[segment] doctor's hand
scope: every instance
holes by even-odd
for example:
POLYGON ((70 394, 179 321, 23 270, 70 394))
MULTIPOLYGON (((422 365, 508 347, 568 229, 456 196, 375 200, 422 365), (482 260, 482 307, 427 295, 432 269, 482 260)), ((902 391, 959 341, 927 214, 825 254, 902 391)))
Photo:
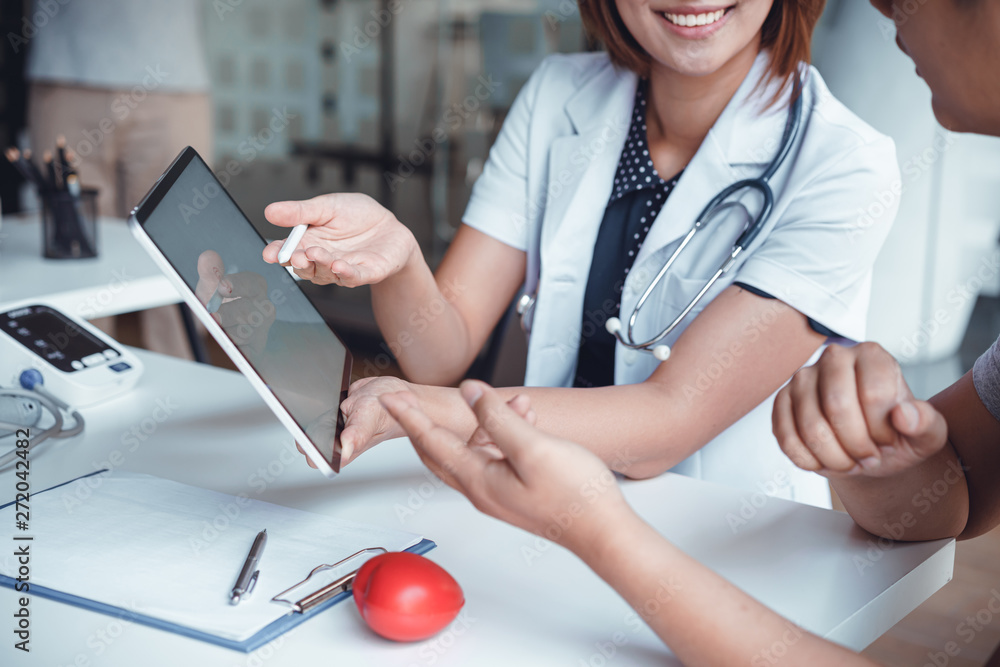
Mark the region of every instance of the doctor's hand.
POLYGON ((365 378, 352 383, 347 398, 341 403, 341 409, 345 417, 345 425, 341 434, 342 456, 342 465, 345 465, 370 448, 383 441, 404 436, 403 430, 382 406, 379 399, 382 394, 417 390, 417 386, 395 377, 382 376, 365 378))
MULTIPOLYGON (((389 376, 364 378, 351 384, 347 397, 340 405, 339 412, 343 412, 345 419, 344 428, 341 434, 341 466, 348 464, 359 455, 383 441, 406 435, 381 405, 379 398, 382 394, 412 390, 414 386, 400 379, 389 376)), ((331 442, 335 436, 339 410, 329 410, 307 428, 307 434, 316 442, 331 442)), ((299 453, 306 454, 301 446, 296 443, 299 453)), ((308 466, 317 467, 307 458, 308 466)))
MULTIPOLYGON (((289 262, 299 277, 317 284, 336 284, 349 287, 378 283, 399 272, 410 261, 423 259, 414 235, 389 211, 366 195, 355 193, 339 193, 319 196, 309 200, 276 202, 266 207, 264 214, 268 221, 277 226, 292 227, 302 224, 310 225, 289 262)), ((263 259, 276 264, 283 241, 274 241, 264 249, 263 259)))
POLYGON ((860 475, 872 477, 889 477, 913 467, 939 452, 947 442, 947 427, 944 417, 928 402, 916 400, 904 380, 898 362, 876 343, 863 343, 850 348, 834 345, 829 346, 815 365, 800 370, 776 396, 772 417, 773 431, 783 451, 798 467, 830 477, 841 475, 860 475))
POLYGON ((621 493, 614 475, 597 456, 578 445, 543 433, 530 424, 531 408, 526 397, 521 396, 507 403, 488 384, 467 380, 461 386, 461 395, 472 408, 480 426, 479 445, 487 438, 494 448, 471 445, 451 431, 435 424, 421 409, 419 400, 410 393, 383 394, 380 400, 392 416, 402 425, 422 460, 448 484, 468 497, 480 511, 546 538, 579 553, 602 543, 601 536, 609 534, 610 528, 631 512, 621 493))

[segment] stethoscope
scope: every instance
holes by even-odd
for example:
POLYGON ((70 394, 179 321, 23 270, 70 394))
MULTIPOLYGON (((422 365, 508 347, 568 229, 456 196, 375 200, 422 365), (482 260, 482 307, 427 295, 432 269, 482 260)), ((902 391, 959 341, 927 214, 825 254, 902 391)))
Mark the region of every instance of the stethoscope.
MULTIPOLYGON (((53 423, 28 439, 18 442, 16 447, 0 458, 0 469, 4 468, 43 442, 51 438, 67 438, 78 434, 84 430, 85 420, 80 413, 44 389, 42 374, 36 369, 27 369, 20 374, 19 381, 21 388, 0 388, 0 396, 4 396, 27 400, 26 410, 32 413, 21 415, 33 430, 35 425, 41 420, 42 415, 32 403, 36 403, 50 413, 53 423), (68 413, 73 425, 67 427, 64 413, 68 413)), ((11 423, 0 421, 0 429, 11 431, 11 434, 0 437, 0 441, 10 438, 18 439, 18 431, 25 429, 25 423, 11 423)))
MULTIPOLYGON (((712 287, 734 264, 739 255, 751 244, 763 227, 773 207, 774 195, 768 181, 781 166, 791 149, 800 126, 803 106, 801 81, 796 80, 793 92, 794 101, 789 111, 780 146, 775 156, 759 177, 738 181, 718 193, 704 208, 691 228, 640 297, 628 321, 626 336, 621 335, 622 323, 618 316, 607 319, 605 329, 623 345, 629 349, 650 351, 658 361, 664 361, 670 357, 670 346, 659 342, 672 333, 712 287), (645 342, 636 342, 633 333, 638 315, 656 287, 697 233, 706 227, 719 214, 737 207, 742 209, 748 221, 746 228, 733 244, 732 250, 714 274, 675 319, 657 335, 645 342), (760 212, 753 218, 741 201, 726 201, 738 193, 742 196, 748 190, 756 190, 763 196, 763 202, 760 212)), ((527 315, 533 309, 537 295, 524 293, 515 307, 524 328, 527 315)))

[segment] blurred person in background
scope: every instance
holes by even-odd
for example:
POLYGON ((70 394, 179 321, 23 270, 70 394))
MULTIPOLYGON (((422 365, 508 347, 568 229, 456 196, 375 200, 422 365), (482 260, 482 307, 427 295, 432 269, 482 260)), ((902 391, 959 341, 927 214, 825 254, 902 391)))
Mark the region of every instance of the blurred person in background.
MULTIPOLYGON (((90 0, 46 3, 36 0, 32 11, 49 17, 30 41, 27 69, 29 83, 28 116, 30 143, 37 156, 55 147, 58 137, 64 136, 82 185, 99 189, 98 214, 125 219, 180 150, 190 144, 211 164, 212 148, 212 119, 207 62, 202 36, 203 0, 90 0)), ((141 313, 142 345, 152 350, 191 359, 191 353, 177 306, 166 306, 141 313)), ((97 323, 112 335, 116 332, 113 318, 103 318, 97 323)))

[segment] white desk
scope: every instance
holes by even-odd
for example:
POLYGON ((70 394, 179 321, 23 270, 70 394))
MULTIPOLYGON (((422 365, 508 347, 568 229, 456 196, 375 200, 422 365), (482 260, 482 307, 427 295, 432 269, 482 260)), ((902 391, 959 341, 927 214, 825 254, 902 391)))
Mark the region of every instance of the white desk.
POLYGON ((146 309, 179 302, 181 297, 160 270, 134 239, 123 221, 104 217, 98 221, 98 257, 90 259, 55 260, 42 257, 42 234, 38 215, 4 217, 0 232, 0 305, 27 299, 39 299, 69 314, 89 319, 146 309))
MULTIPOLYGON (((121 452, 120 469, 150 473, 186 483, 340 517, 420 532, 439 544, 428 556, 446 568, 463 587, 468 601, 460 620, 436 638, 417 644, 397 644, 377 638, 363 624, 351 602, 341 603, 249 656, 40 598, 32 599, 32 654, 13 650, 10 612, 0 612, 0 665, 230 666, 375 665, 672 665, 661 642, 647 627, 636 622, 627 604, 573 556, 558 547, 539 545, 535 537, 478 513, 466 500, 428 475, 405 440, 383 443, 349 466, 337 480, 326 481, 290 449, 290 439, 240 374, 141 352, 147 371, 132 394, 85 411, 88 429, 80 438, 43 445, 30 466, 33 491, 107 465, 111 453, 121 452), (121 438, 134 426, 151 434, 131 453, 121 438), (625 639, 612 660, 601 661, 616 633, 625 639), (173 411, 160 424, 152 418, 158 401, 173 411), (525 550, 539 551, 530 563, 525 550)), ((734 535, 725 517, 755 499, 748 494, 670 474, 653 480, 624 483, 625 494, 643 516, 678 545, 784 615, 815 632, 860 650, 951 579, 954 541, 895 545, 873 551, 877 559, 860 575, 854 559, 869 558, 870 538, 845 515, 774 499, 761 503, 755 516, 734 535)), ((0 610, 14 610, 14 591, 0 588, 0 610)), ((0 475, 0 496, 12 495, 13 478, 10 472, 0 475)))

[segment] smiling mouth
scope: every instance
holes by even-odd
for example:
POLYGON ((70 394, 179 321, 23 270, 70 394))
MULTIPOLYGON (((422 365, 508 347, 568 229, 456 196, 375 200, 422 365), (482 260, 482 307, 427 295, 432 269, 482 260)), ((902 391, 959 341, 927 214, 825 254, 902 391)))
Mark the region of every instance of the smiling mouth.
POLYGON ((682 27, 698 27, 711 25, 721 20, 732 7, 709 12, 695 13, 682 13, 663 12, 662 15, 672 24, 682 27))

